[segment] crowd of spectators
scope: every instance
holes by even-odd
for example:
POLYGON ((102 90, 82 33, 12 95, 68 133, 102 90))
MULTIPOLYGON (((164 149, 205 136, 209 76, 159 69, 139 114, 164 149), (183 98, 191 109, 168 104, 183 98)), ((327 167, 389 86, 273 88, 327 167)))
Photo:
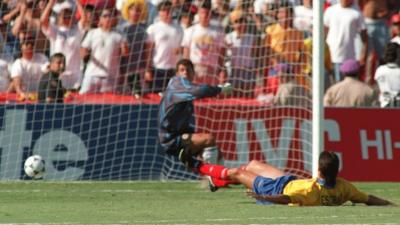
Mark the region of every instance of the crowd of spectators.
MULTIPOLYGON (((0 92, 16 93, 21 100, 40 98, 39 102, 61 102, 60 94, 75 93, 81 95, 91 93, 110 93, 134 96, 139 99, 151 93, 162 94, 170 78, 175 75, 175 65, 180 58, 189 58, 195 66, 195 81, 215 85, 230 81, 234 88, 233 97, 258 99, 272 104, 311 107, 312 43, 313 8, 312 0, 3 0, 0 4, 0 92)), ((326 38, 324 64, 325 98, 323 103, 327 106, 396 106, 400 95, 400 13, 400 1, 392 0, 325 0, 324 21, 326 38)))

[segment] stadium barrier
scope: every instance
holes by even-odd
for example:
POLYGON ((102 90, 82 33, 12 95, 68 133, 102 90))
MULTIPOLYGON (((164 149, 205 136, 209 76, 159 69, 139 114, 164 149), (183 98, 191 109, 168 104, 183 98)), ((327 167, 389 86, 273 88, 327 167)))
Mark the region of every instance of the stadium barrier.
MULTIPOLYGON (((27 179, 23 173, 23 162, 29 155, 38 154, 45 158, 47 171, 45 179, 54 180, 155 180, 175 178, 170 170, 171 159, 164 155, 157 142, 157 122, 158 104, 129 104, 123 105, 111 104, 107 105, 95 104, 78 105, 74 104, 56 104, 52 105, 34 104, 5 104, 0 106, 0 145, 1 150, 0 179, 5 180, 27 179)), ((225 99, 223 105, 216 100, 197 102, 196 113, 209 115, 196 120, 203 131, 213 132, 218 141, 219 147, 223 149, 226 165, 233 166, 239 165, 252 159, 267 160, 276 159, 272 162, 277 166, 285 168, 297 168, 307 175, 312 169, 302 161, 309 160, 311 134, 305 131, 311 126, 309 112, 301 109, 287 108, 277 108, 261 105, 251 101, 238 102, 234 100, 229 105, 225 99), (272 126, 262 118, 272 117, 279 115, 272 126), (291 151, 299 148, 303 151, 291 151), (257 112, 251 109, 257 107, 257 112)), ((397 171, 400 167, 400 130, 395 118, 400 118, 400 110, 341 108, 326 108, 326 124, 325 142, 326 149, 339 153, 342 163, 340 175, 352 181, 400 181, 397 171)), ((185 170, 181 165, 173 170, 185 170)), ((181 179, 194 178, 194 174, 181 179)))

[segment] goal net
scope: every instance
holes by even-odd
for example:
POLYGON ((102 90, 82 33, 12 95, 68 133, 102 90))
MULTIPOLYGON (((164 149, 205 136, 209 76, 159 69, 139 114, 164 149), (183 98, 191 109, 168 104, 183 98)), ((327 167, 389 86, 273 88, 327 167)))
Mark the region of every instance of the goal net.
POLYGON ((239 166, 253 160, 267 162, 285 171, 304 177, 311 176, 312 153, 311 104, 311 20, 312 8, 298 1, 250 0, 79 0, 75 1, 45 0, 1 1, 0 69, 0 179, 5 180, 30 179, 24 174, 23 163, 29 155, 41 155, 46 163, 45 180, 175 180, 198 179, 197 175, 186 170, 176 158, 165 154, 158 141, 158 109, 161 98, 170 78, 175 75, 175 63, 182 58, 189 58, 195 66, 195 82, 213 85, 229 82, 233 85, 232 95, 195 100, 196 131, 213 134, 224 157, 224 165, 231 167, 239 166))

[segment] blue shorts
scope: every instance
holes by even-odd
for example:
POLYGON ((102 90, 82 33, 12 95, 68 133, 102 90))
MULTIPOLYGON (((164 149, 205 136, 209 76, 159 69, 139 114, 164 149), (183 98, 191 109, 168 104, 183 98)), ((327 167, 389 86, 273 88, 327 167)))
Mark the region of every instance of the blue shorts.
MULTIPOLYGON (((286 184, 293 180, 298 179, 294 176, 292 175, 284 175, 286 176, 282 176, 275 179, 267 178, 268 177, 257 176, 253 183, 253 192, 259 195, 278 195, 283 193, 284 188, 286 184)), ((273 203, 267 201, 263 201, 257 200, 256 204, 268 205, 273 203)))

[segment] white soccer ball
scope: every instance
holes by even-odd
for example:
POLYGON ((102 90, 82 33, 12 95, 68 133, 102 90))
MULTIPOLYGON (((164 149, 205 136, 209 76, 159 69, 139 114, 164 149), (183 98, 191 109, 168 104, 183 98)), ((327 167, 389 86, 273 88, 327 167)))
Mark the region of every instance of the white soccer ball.
POLYGON ((27 176, 31 177, 32 178, 37 179, 42 178, 45 172, 45 162, 41 156, 37 155, 34 155, 27 158, 24 164, 24 170, 27 176))

